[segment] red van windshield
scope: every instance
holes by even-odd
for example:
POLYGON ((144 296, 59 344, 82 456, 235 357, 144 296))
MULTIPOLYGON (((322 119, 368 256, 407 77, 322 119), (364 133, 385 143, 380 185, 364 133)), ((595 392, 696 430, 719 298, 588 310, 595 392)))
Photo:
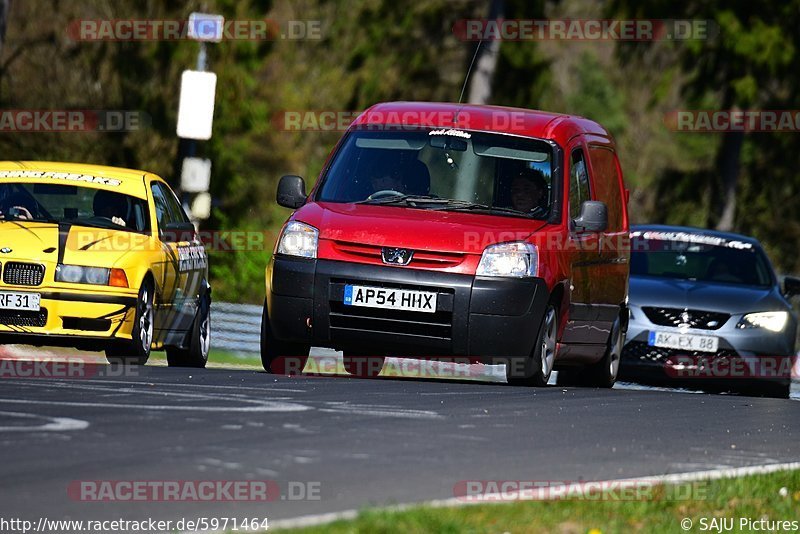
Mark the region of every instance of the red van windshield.
POLYGON ((347 137, 325 176, 317 197, 318 201, 349 203, 353 202, 402 206, 424 209, 484 211, 498 214, 544 219, 550 214, 553 203, 553 149, 548 143, 534 139, 496 134, 448 129, 423 129, 408 131, 354 131, 347 137))

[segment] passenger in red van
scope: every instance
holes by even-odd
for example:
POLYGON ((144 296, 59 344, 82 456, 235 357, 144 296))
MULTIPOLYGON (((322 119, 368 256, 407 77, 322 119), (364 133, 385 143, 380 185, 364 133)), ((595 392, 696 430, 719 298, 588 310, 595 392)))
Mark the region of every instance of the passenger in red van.
POLYGON ((560 380, 603 387, 613 386, 628 320, 627 300, 629 265, 627 198, 613 139, 602 126, 584 118, 511 108, 427 103, 387 103, 371 107, 354 122, 331 153, 310 195, 301 177, 283 176, 277 191, 278 204, 296 210, 284 226, 266 270, 266 290, 262 328, 262 361, 266 370, 276 373, 301 372, 312 345, 343 350, 348 373, 371 376, 378 374, 387 355, 423 358, 465 358, 472 362, 504 363, 509 384, 544 386, 557 368, 560 380))

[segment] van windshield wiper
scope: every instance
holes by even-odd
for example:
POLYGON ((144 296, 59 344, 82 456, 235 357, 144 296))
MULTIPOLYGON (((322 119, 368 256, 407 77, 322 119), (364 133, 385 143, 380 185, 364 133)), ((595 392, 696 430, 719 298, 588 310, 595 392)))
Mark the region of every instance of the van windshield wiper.
POLYGON ((421 204, 429 205, 433 204, 434 206, 424 208, 433 211, 448 211, 461 210, 484 211, 491 213, 498 213, 529 217, 536 217, 544 214, 545 210, 539 206, 532 211, 526 212, 512 208, 492 206, 485 204, 457 199, 450 199, 425 195, 397 195, 373 199, 368 199, 357 202, 362 204, 385 205, 394 205, 401 204, 416 207, 421 204))
POLYGON ((418 203, 422 203, 445 204, 451 202, 450 200, 428 195, 402 195, 390 196, 372 199, 368 199, 356 202, 360 204, 372 204, 379 205, 404 203, 413 206, 418 203))
POLYGON ((540 207, 528 212, 506 207, 492 206, 485 204, 453 199, 449 201, 447 205, 433 209, 442 210, 459 210, 482 211, 493 213, 500 213, 518 215, 528 217, 532 217, 544 214, 545 210, 540 207))

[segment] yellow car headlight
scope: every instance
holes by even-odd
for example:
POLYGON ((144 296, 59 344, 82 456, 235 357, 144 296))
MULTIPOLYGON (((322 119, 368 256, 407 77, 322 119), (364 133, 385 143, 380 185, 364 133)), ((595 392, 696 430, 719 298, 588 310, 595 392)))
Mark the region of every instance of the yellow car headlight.
POLYGON ((108 285, 116 287, 128 287, 128 281, 124 271, 125 270, 62 264, 59 264, 56 269, 55 278, 57 282, 97 285, 108 285))

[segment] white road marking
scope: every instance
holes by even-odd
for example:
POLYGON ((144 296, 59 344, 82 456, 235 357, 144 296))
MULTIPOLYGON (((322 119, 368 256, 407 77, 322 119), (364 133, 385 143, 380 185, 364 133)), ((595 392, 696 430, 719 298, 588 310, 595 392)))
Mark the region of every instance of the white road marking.
MULTIPOLYGON (((668 484, 679 484, 707 480, 713 480, 753 475, 766 474, 783 471, 800 469, 800 462, 790 462, 788 463, 770 464, 733 468, 726 468, 702 471, 622 479, 614 479, 606 481, 594 481, 601 484, 616 484, 636 483, 645 481, 653 485, 668 484)), ((352 520, 358 517, 360 511, 351 509, 338 512, 301 516, 294 518, 272 521, 268 525, 273 529, 287 529, 313 527, 327 524, 340 520, 352 520)), ((380 508, 387 511, 402 511, 423 506, 434 508, 444 508, 466 506, 477 504, 501 504, 509 502, 508 494, 481 494, 485 500, 477 501, 467 501, 457 498, 451 498, 394 505, 380 508)), ((557 488, 553 488, 551 495, 559 495, 557 488)))
MULTIPOLYGON (((252 390, 264 393, 266 392, 306 393, 305 389, 276 388, 268 387, 270 383, 266 383, 263 387, 247 386, 238 386, 218 385, 191 383, 192 382, 182 383, 146 381, 134 381, 95 379, 76 379, 69 382, 108 384, 122 384, 146 386, 162 386, 181 387, 219 389, 252 390)), ((35 383, 51 380, 47 378, 27 379, 22 378, 13 380, 16 382, 35 383)), ((48 384, 54 382, 59 383, 64 383, 64 380, 53 379, 48 384)))
POLYGON ((310 410, 310 406, 296 403, 274 400, 244 398, 240 396, 228 395, 213 395, 194 393, 186 393, 157 391, 135 388, 123 388, 105 387, 68 382, 46 384, 50 388, 56 387, 63 389, 92 391, 117 395, 121 393, 128 393, 139 396, 154 395, 161 399, 170 398, 180 401, 193 401, 210 402, 218 404, 227 402, 242 404, 246 406, 219 406, 150 404, 111 402, 99 401, 95 402, 85 401, 52 401, 33 399, 6 398, 0 397, 0 404, 24 404, 98 408, 116 408, 125 409, 138 408, 142 410, 169 411, 254 413, 269 412, 294 412, 310 410))
MULTIPOLYGON (((101 381, 95 381, 90 384, 73 381, 68 382, 58 381, 43 383, 40 379, 27 384, 34 386, 46 385, 50 389, 56 388, 70 390, 90 391, 117 396, 123 394, 156 396, 160 399, 171 398, 179 402, 207 402, 216 406, 167 404, 154 404, 90 401, 53 401, 33 399, 6 398, 0 397, 0 403, 52 405, 79 407, 116 408, 164 411, 227 412, 291 412, 313 410, 312 406, 295 402, 290 398, 255 399, 239 394, 194 393, 143 389, 150 383, 129 382, 119 381, 120 384, 132 384, 139 387, 114 387, 101 381), (245 404, 247 406, 219 406, 220 402, 245 404)), ((324 408, 318 408, 321 412, 384 417, 419 419, 439 419, 444 417, 435 411, 403 409, 388 405, 353 404, 349 402, 326 402, 324 408)))
POLYGON ((48 431, 57 432, 66 431, 83 430, 89 427, 89 423, 86 421, 64 417, 53 417, 41 415, 18 412, 14 412, 0 411, 0 415, 14 417, 29 419, 43 419, 49 421, 37 426, 0 426, 0 432, 31 432, 48 431))
POLYGON ((329 406, 325 408, 319 408, 319 411, 327 413, 335 413, 390 417, 420 419, 440 419, 444 417, 435 411, 423 410, 404 409, 393 406, 381 405, 357 404, 352 404, 348 402, 325 402, 329 406))

